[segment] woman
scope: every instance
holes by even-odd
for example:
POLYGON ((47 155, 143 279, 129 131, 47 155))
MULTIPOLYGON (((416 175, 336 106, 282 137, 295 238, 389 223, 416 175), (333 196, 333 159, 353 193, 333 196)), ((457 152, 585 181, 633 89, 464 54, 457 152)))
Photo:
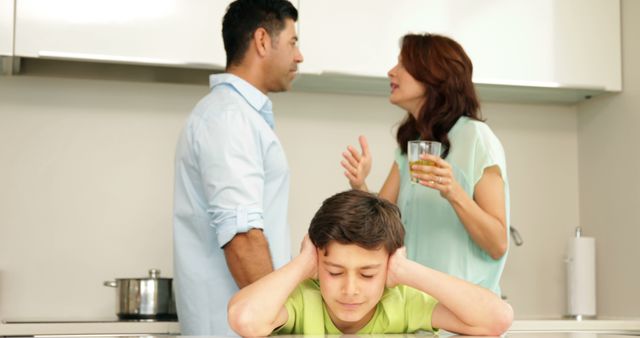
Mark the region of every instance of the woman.
MULTIPOLYGON (((419 35, 409 34, 403 37, 398 64, 388 72, 391 87, 390 102, 406 110, 407 114, 397 132, 398 148, 389 174, 378 195, 400 206, 407 233, 405 241, 409 258, 425 265, 480 285, 500 294, 499 283, 508 249, 509 198, 505 156, 502 145, 480 116, 479 105, 472 80, 472 63, 461 46, 450 38, 429 34, 419 35), (423 155, 423 159, 435 162, 435 166, 413 166, 414 176, 419 184, 412 184, 407 157, 407 142, 416 139, 437 141, 442 144, 442 156, 423 155)), ((352 188, 367 191, 366 179, 371 167, 371 158, 365 137, 360 136, 361 153, 350 145, 344 155, 342 166, 352 188)))

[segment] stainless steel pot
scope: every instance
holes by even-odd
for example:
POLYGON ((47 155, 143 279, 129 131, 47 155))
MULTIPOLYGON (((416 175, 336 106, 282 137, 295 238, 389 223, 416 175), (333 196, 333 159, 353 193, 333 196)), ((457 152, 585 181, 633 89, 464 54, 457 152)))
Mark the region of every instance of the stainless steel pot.
POLYGON ((116 312, 119 319, 124 320, 177 320, 172 282, 172 278, 160 278, 160 270, 154 269, 149 269, 149 278, 123 278, 104 282, 105 286, 116 288, 116 312))

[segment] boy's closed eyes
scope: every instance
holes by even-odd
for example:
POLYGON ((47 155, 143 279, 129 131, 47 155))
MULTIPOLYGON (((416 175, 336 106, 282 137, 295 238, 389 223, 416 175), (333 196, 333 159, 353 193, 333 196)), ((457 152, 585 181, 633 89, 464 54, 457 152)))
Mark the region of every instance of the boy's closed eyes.
MULTIPOLYGON (((345 268, 337 264, 332 263, 328 262, 323 263, 328 266, 326 269, 330 276, 335 277, 341 276, 346 273, 345 268)), ((359 273, 361 277, 366 278, 373 278, 378 273, 379 269, 379 264, 372 266, 367 266, 359 268, 359 273)))

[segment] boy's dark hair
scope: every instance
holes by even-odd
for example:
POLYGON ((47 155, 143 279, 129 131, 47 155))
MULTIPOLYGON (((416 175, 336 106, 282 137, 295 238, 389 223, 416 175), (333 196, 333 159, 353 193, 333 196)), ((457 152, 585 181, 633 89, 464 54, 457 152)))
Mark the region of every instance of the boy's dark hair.
POLYGON ((227 66, 236 65, 241 62, 247 50, 253 34, 259 27, 263 28, 268 32, 272 39, 275 39, 285 26, 285 19, 291 19, 297 22, 298 13, 295 7, 287 0, 238 0, 231 3, 228 7, 223 19, 222 32, 227 61, 227 66))
POLYGON ((401 221, 401 215, 397 206, 386 200, 369 193, 358 190, 350 190, 333 195, 325 200, 313 218, 308 232, 311 241, 318 249, 324 249, 332 240, 342 244, 355 244, 366 249, 372 250, 384 247, 389 254, 393 254, 396 250, 404 245, 405 231, 401 221))

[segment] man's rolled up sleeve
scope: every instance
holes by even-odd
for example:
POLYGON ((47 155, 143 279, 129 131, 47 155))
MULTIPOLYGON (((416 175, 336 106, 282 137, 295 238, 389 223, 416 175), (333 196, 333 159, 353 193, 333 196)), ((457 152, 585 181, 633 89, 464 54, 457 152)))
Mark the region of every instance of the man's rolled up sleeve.
POLYGON ((205 192, 208 213, 210 217, 210 225, 215 229, 219 247, 223 247, 238 233, 244 233, 254 228, 263 229, 263 210, 264 172, 262 153, 260 147, 259 136, 252 130, 249 119, 240 112, 229 112, 204 124, 197 134, 197 154, 202 182, 205 192))
POLYGON ((239 206, 234 210, 215 209, 210 212, 212 220, 211 224, 216 230, 219 246, 222 247, 230 241, 236 234, 248 232, 251 229, 263 229, 262 209, 258 208, 248 208, 243 206, 239 206))

